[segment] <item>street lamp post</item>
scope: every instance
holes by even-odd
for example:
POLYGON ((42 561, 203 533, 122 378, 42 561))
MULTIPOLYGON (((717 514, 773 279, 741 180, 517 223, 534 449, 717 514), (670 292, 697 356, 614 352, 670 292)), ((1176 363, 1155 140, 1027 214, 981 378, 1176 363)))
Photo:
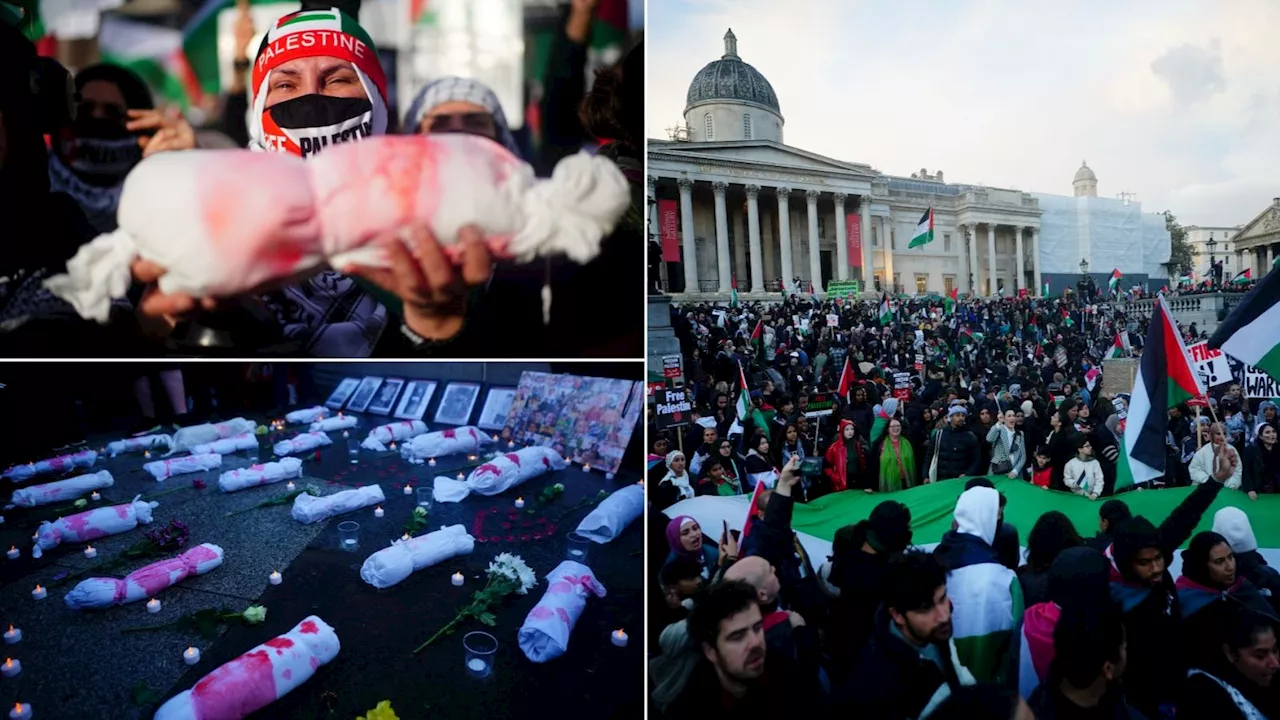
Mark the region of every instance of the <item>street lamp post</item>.
POLYGON ((1205 243, 1209 253, 1210 264, 1209 271, 1211 282, 1216 288, 1219 280, 1216 270, 1215 255, 1215 250, 1217 243, 1211 232, 1209 240, 1205 243))

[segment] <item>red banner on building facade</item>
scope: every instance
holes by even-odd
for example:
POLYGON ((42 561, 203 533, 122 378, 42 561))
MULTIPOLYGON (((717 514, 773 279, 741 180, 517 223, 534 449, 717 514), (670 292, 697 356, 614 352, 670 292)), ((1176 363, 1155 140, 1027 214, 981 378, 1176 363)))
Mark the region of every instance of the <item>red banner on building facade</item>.
POLYGON ((667 262, 677 262, 681 261, 679 246, 679 220, 676 200, 662 199, 658 201, 659 224, 662 250, 662 261, 667 262))
POLYGON ((862 268, 862 244, 860 218, 860 213, 850 213, 846 215, 847 231, 847 237, 849 261, 851 266, 857 268, 862 268))

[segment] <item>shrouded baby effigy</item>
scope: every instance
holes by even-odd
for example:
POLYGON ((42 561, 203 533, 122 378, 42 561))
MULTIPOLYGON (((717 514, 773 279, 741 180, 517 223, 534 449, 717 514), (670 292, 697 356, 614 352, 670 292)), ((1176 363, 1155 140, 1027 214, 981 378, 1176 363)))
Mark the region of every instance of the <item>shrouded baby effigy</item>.
POLYGON ((38 475, 71 470, 75 468, 89 468, 97 461, 98 453, 92 450, 85 450, 73 454, 63 455, 33 463, 11 467, 3 473, 0 477, 18 482, 22 482, 38 475))
POLYGON ((284 153, 257 153, 239 150, 191 150, 180 153, 159 153, 140 162, 126 178, 117 211, 119 228, 81 247, 67 265, 67 273, 50 278, 45 285, 86 318, 106 323, 112 298, 124 297, 132 283, 131 262, 141 257, 167 269, 158 282, 161 293, 187 293, 197 298, 241 295, 267 283, 318 272, 328 265, 340 270, 350 265, 388 267, 387 251, 373 241, 416 223, 426 224, 448 253, 456 255, 459 229, 476 224, 494 255, 526 262, 540 256, 564 255, 581 264, 599 255, 602 238, 611 231, 631 203, 626 177, 608 159, 583 153, 560 160, 549 179, 537 179, 531 167, 491 140, 464 134, 377 137, 333 147, 309 161, 284 153))
POLYGON ((326 418, 312 422, 309 427, 310 432, 327 432, 346 429, 354 427, 358 424, 358 420, 354 416, 327 417, 326 418))
POLYGON ((362 442, 361 447, 378 452, 386 451, 388 443, 395 441, 403 441, 417 436, 427 432, 427 425, 421 421, 415 420, 398 422, 380 426, 373 428, 366 439, 362 442))
POLYGON ((188 550, 173 558, 152 563, 136 570, 121 579, 101 577, 89 578, 80 582, 65 597, 66 605, 73 609, 96 609, 129 603, 151 597, 191 576, 204 574, 220 566, 223 561, 223 550, 220 546, 205 543, 188 550))
POLYGON ((68 479, 15 490, 10 501, 15 505, 23 507, 31 507, 78 498, 94 490, 110 487, 115 483, 110 472, 104 470, 68 479))
POLYGON ((497 455, 478 467, 463 481, 442 477, 436 477, 433 495, 438 502, 459 502, 472 492, 488 496, 495 495, 546 472, 566 468, 566 462, 555 450, 543 447, 528 447, 509 453, 497 455))
POLYGON ((173 476, 210 470, 221 466, 222 456, 217 453, 204 453, 197 455, 193 455, 150 462, 144 465, 144 470, 161 482, 173 476))
POLYGON ((190 450, 193 455, 212 453, 223 454, 232 454, 238 451, 256 449, 259 445, 257 436, 251 433, 244 433, 238 435, 192 446, 190 450))
POLYGON ((37 538, 32 553, 33 557, 41 558, 44 550, 52 549, 63 542, 85 542, 110 535, 119 534, 133 529, 140 524, 149 524, 152 520, 152 511, 160 503, 142 501, 138 495, 131 503, 99 508, 60 518, 52 522, 42 522, 36 533, 37 538))
POLYGON ((237 418, 223 422, 197 425, 180 429, 173 436, 170 454, 191 450, 194 446, 247 433, 253 433, 257 427, 255 423, 244 418, 237 418))
POLYGON ((474 426, 466 426, 418 435, 401 445, 401 456, 411 463, 418 464, 427 459, 465 452, 476 452, 482 447, 493 442, 489 436, 474 426))
POLYGON ((363 564, 360 573, 362 580, 379 589, 390 587, 409 577, 412 573, 458 555, 469 554, 474 550, 474 540, 463 525, 452 525, 424 535, 396 542, 391 547, 378 551, 367 558, 363 564))
POLYGON ((154 720, 239 720, 265 707, 299 686, 314 675, 317 668, 332 661, 341 649, 335 630, 316 616, 310 616, 288 632, 256 647, 214 670, 197 682, 192 689, 180 693, 164 703, 155 714, 154 720))
POLYGON ((276 455, 281 456, 308 451, 323 446, 331 445, 332 441, 326 433, 320 432, 307 432, 277 443, 273 446, 273 450, 276 455))
POLYGON ((305 524, 309 524, 364 507, 386 501, 380 485, 369 485, 358 488, 343 491, 333 495, 318 497, 303 493, 296 497, 292 510, 292 517, 305 524))
POLYGON ((292 478, 300 478, 302 461, 297 458, 282 458, 280 461, 254 465, 248 468, 231 470, 221 474, 218 481, 219 486, 222 491, 228 493, 248 488, 275 483, 292 478))
POLYGON ((557 658, 566 652, 571 632, 582 613, 589 597, 604 597, 607 591, 586 565, 567 560, 562 562, 547 576, 548 588, 535 607, 530 611, 518 633, 518 642, 521 649, 531 661, 540 663, 557 658))
POLYGON ((126 453, 154 449, 162 447, 168 449, 172 442, 172 436, 165 434, 155 434, 141 437, 135 437, 109 442, 106 447, 107 453, 113 458, 126 453))
POLYGON ((617 537, 631 523, 643 514, 645 503, 644 486, 638 483, 612 493, 606 498, 584 518, 576 529, 577 533, 597 543, 606 543, 617 537))
POLYGON ((314 407, 294 411, 287 413, 285 417, 288 424, 294 425, 311 423, 328 415, 330 410, 323 406, 312 406, 314 407))

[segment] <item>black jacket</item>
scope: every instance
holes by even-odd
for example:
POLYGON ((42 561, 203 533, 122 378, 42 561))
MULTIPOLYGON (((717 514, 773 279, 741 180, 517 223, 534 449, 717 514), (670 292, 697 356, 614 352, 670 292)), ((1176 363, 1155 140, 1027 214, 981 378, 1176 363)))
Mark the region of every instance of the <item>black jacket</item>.
POLYGON ((1031 708, 1037 720, 1147 720, 1145 716, 1129 705, 1121 688, 1115 687, 1106 694, 1095 708, 1085 709, 1075 705, 1065 697, 1059 688, 1059 682, 1051 677, 1048 683, 1039 685, 1028 700, 1028 704, 1031 708))
POLYGON ((978 475, 981 471, 982 449, 979 441, 967 428, 955 429, 948 425, 931 436, 931 446, 924 465, 926 474, 933 459, 933 453, 937 453, 937 480, 953 479, 958 477, 978 475))
POLYGON ((884 598, 884 582, 887 575, 888 554, 868 554, 860 549, 833 563, 829 582, 840 590, 840 596, 831 601, 832 613, 827 639, 827 651, 834 661, 848 670, 872 635, 874 618, 884 598))
MULTIPOLYGON (((1181 697, 1177 707, 1177 720, 1244 720, 1245 716, 1228 694, 1218 683, 1197 673, 1179 682, 1181 697)), ((1280 718, 1280 709, 1270 697, 1273 693, 1269 691, 1260 691, 1234 670, 1218 664, 1208 672, 1234 687, 1267 718, 1280 718)))
POLYGON ((871 641, 860 653, 853 670, 835 691, 832 701, 840 715, 853 718, 875 718, 879 720, 915 720, 944 681, 954 688, 959 685, 948 645, 940 647, 943 659, 944 671, 890 631, 890 618, 883 605, 876 613, 871 641))
POLYGON ((770 495, 763 520, 755 523, 742 550, 743 555, 757 555, 770 562, 776 570, 780 584, 779 600, 782 608, 798 611, 809 626, 822 627, 825 623, 827 602, 818 584, 812 564, 791 527, 794 499, 775 492, 770 495))
POLYGON ((1265 594, 1274 610, 1280 613, 1280 572, 1268 565, 1265 560, 1257 550, 1235 554, 1237 574, 1250 582, 1265 594))

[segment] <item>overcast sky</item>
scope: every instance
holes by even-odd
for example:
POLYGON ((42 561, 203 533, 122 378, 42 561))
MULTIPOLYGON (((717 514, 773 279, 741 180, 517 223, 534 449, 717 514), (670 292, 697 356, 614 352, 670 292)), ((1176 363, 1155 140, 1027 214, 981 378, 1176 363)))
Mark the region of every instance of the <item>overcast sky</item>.
POLYGON ((923 168, 945 171, 947 181, 1070 195, 1072 177, 1084 158, 1099 177, 1099 196, 1135 192, 1145 211, 1172 210, 1183 224, 1232 226, 1247 223, 1280 194, 1280 35, 1280 1, 1274 0, 1025 0, 649 0, 646 38, 648 62, 647 127, 649 137, 667 139, 666 128, 681 122, 689 82, 701 67, 723 55, 723 34, 731 26, 738 39, 738 54, 771 81, 782 107, 785 143, 837 159, 870 164, 879 171, 904 176, 923 168))

